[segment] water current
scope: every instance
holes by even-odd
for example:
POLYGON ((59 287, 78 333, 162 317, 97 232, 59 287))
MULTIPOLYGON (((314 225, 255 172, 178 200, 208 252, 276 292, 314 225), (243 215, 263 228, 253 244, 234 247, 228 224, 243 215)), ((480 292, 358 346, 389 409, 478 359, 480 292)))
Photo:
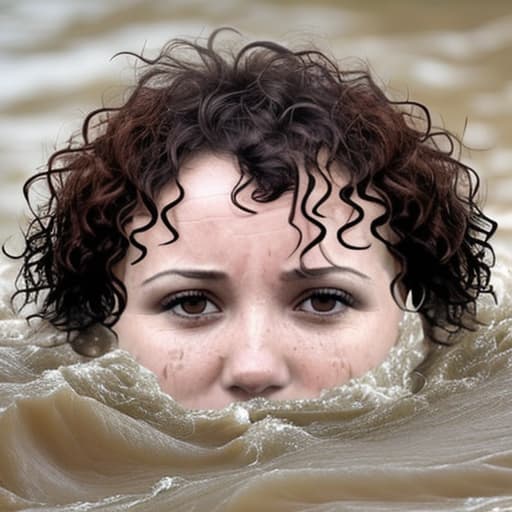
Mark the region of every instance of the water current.
MULTIPOLYGON (((114 101, 132 78, 133 68, 124 60, 108 61, 119 50, 155 49, 171 37, 205 35, 217 25, 237 26, 250 38, 268 38, 300 42, 315 39, 341 57, 365 59, 394 93, 428 103, 437 121, 462 136, 473 149, 462 156, 483 176, 488 213, 500 221, 497 243, 499 255, 494 278, 498 304, 485 297, 478 309, 483 325, 475 332, 462 334, 456 345, 432 352, 416 372, 425 355, 419 319, 412 312, 404 319, 399 342, 381 367, 314 400, 275 402, 259 399, 215 411, 188 411, 159 390, 156 379, 127 353, 116 349, 90 360, 73 352, 58 332, 44 323, 29 323, 13 312, 9 301, 16 269, 12 262, 0 261, 0 511, 73 511, 395 511, 512 511, 512 135, 512 8, 509 2, 405 2, 348 1, 290 2, 125 1, 5 0, 0 1, 0 234, 2 241, 23 223, 21 184, 78 125, 85 112, 101 103, 114 101)), ((89 340, 111 336, 98 327, 83 335, 89 340)))
MULTIPOLYGON (((420 323, 415 313, 406 314, 399 342, 381 366, 349 384, 330 390, 317 400, 278 402, 257 399, 218 411, 188 411, 160 391, 154 375, 138 365, 129 354, 116 348, 101 357, 86 359, 73 352, 55 329, 41 322, 30 325, 12 312, 9 300, 12 265, 4 264, 1 275, 0 335, 0 510, 96 510, 107 511, 138 510, 321 511, 334 510, 512 510, 512 271, 512 260, 503 256, 494 278, 499 306, 487 299, 480 304, 480 318, 484 324, 476 332, 463 335, 455 347, 439 349, 429 356, 418 374, 415 370, 424 357, 420 323)), ((85 335, 89 341, 109 334, 96 328, 85 335)))

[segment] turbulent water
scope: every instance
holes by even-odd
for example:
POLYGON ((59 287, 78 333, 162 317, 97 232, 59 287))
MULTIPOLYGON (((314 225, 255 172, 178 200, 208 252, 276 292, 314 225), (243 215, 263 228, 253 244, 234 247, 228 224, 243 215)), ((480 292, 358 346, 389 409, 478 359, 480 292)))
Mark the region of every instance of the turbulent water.
MULTIPOLYGON (((319 0, 315 2, 232 0, 90 0, 81 3, 64 0, 0 0, 0 242, 17 231, 23 209, 21 184, 80 123, 85 113, 103 103, 114 104, 133 78, 133 63, 110 57, 120 50, 155 52, 170 37, 207 35, 213 27, 236 26, 250 39, 262 38, 307 45, 310 39, 341 58, 362 58, 396 98, 407 96, 429 104, 435 121, 460 135, 473 150, 462 155, 485 179, 486 211, 500 222, 497 240, 504 247, 494 279, 499 303, 485 299, 478 313, 485 324, 476 332, 462 335, 457 346, 432 353, 418 373, 414 371, 425 358, 419 321, 412 313, 404 320, 400 342, 380 368, 316 400, 285 402, 252 401, 217 411, 187 411, 159 390, 155 378, 124 352, 115 350, 90 361, 74 353, 56 330, 42 323, 29 325, 10 308, 14 268, 10 262, 0 262, 0 512, 23 510, 52 511, 352 511, 512 511, 512 260, 506 254, 512 253, 512 7, 509 1, 463 2, 456 0, 425 2, 362 0, 319 0)), ((109 336, 98 328, 87 334, 88 339, 109 336)))
MULTIPOLYGON (((115 349, 100 357, 86 360, 62 343, 62 335, 43 323, 28 324, 10 309, 13 266, 4 262, 1 273, 0 340, 0 510, 153 511, 304 511, 443 510, 492 511, 512 510, 512 260, 503 256, 494 277, 499 305, 487 299, 480 304, 480 318, 485 324, 476 332, 463 335, 456 346, 432 352, 418 372, 414 371, 425 357, 419 320, 412 312, 403 322, 400 340, 382 366, 347 385, 329 391, 318 400, 273 402, 261 399, 235 404, 221 411, 187 411, 160 390, 153 375, 138 365, 128 353, 115 349)), ((109 335, 98 329, 87 334, 88 339, 109 335)))

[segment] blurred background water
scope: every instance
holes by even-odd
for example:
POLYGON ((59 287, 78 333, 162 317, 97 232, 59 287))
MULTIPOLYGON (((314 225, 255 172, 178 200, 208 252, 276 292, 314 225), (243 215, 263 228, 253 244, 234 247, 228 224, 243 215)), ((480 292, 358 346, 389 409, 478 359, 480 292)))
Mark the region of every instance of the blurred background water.
POLYGON ((54 149, 60 146, 78 129, 85 114, 97 106, 119 102, 125 87, 133 82, 135 64, 125 57, 110 59, 116 52, 127 50, 154 54, 169 38, 207 36, 213 28, 226 25, 238 28, 247 39, 268 38, 297 45, 311 41, 341 58, 364 60, 395 98, 408 97, 426 103, 431 109, 435 122, 462 136, 469 149, 462 156, 484 179, 483 193, 486 198, 486 211, 500 222, 499 241, 512 245, 512 3, 508 0, 489 0, 484 3, 460 0, 435 1, 397 0, 383 2, 376 0, 259 1, 243 0, 109 0, 0 0, 0 241, 18 231, 18 225, 23 223, 24 202, 21 192, 21 183, 44 164, 54 149))

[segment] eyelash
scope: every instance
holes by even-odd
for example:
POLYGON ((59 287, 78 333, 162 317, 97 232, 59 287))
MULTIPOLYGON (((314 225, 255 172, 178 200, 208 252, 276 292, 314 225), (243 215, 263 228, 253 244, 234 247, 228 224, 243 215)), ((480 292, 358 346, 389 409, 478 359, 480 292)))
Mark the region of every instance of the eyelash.
MULTIPOLYGON (((208 294, 201 290, 188 290, 176 293, 165 298, 161 303, 161 310, 172 314, 188 321, 203 321, 221 312, 221 308, 216 305, 208 296, 208 294), (207 310, 213 307, 215 311, 201 311, 195 314, 183 311, 183 306, 187 301, 192 302, 195 300, 206 301, 205 309, 207 310), (181 307, 182 313, 176 310, 181 307)), ((309 290, 293 309, 299 312, 317 317, 324 317, 335 316, 344 312, 347 308, 354 307, 356 301, 352 295, 346 291, 334 288, 322 288, 318 289, 309 290), (322 312, 314 309, 311 301, 319 298, 336 301, 335 310, 329 310, 322 312), (309 312, 305 306, 309 302, 309 312)))
POLYGON ((323 317, 335 316, 345 311, 347 308, 354 307, 356 302, 353 296, 346 291, 334 288, 322 288, 308 291, 308 293, 297 305, 295 309, 306 314, 323 317), (333 299, 338 302, 339 306, 335 311, 329 310, 324 312, 316 311, 306 311, 303 309, 297 309, 302 305, 303 305, 309 301, 311 305, 311 300, 316 298, 329 299, 333 299))
POLYGON ((163 311, 172 313, 172 314, 190 321, 197 321, 204 320, 205 318, 220 312, 220 308, 211 300, 210 300, 205 292, 200 290, 188 290, 176 293, 165 298, 161 304, 161 308, 163 311), (180 313, 174 309, 180 307, 183 309, 183 305, 187 302, 192 302, 195 300, 205 300, 207 303, 207 308, 212 304, 217 311, 204 312, 200 312, 196 314, 184 312, 180 313))

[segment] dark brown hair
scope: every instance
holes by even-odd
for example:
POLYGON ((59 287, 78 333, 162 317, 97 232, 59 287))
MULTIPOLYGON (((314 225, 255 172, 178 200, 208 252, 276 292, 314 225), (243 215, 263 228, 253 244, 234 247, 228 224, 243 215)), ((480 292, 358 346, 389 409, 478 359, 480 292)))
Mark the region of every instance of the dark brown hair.
POLYGON ((389 100, 366 70, 342 70, 336 61, 317 50, 293 51, 272 42, 254 42, 238 50, 219 48, 217 30, 205 43, 172 40, 154 60, 138 55, 144 69, 125 103, 120 108, 101 108, 87 115, 80 135, 50 157, 47 170, 29 179, 24 188, 26 200, 32 206, 31 191, 42 181, 48 190, 47 200, 30 208, 34 216, 26 229, 22 268, 16 284, 25 304, 39 301, 39 315, 65 331, 81 331, 94 324, 113 325, 126 305, 126 289, 113 273, 113 266, 124 258, 131 243, 140 251, 135 263, 145 256, 146 249, 136 238, 161 218, 169 229, 169 244, 180 236, 167 217, 186 192, 179 186, 179 171, 185 158, 203 150, 235 155, 240 169, 240 181, 231 194, 233 202, 242 209, 236 195, 250 183, 256 186, 252 197, 261 202, 273 201, 286 191, 293 191, 291 226, 297 209, 319 229, 316 238, 301 250, 301 256, 324 238, 326 232, 318 208, 332 192, 330 177, 337 165, 349 170, 350 182, 339 192, 339 200, 354 208, 355 217, 337 230, 340 244, 359 251, 344 240, 344 232, 362 220, 365 214, 356 197, 382 205, 384 213, 372 221, 371 231, 401 263, 401 270, 391 285, 395 298, 398 285, 413 290, 431 338, 446 343, 445 333, 474 326, 476 301, 480 293, 492 293, 489 273, 495 257, 489 242, 497 224, 482 213, 476 203, 478 176, 453 155, 459 146, 456 138, 444 130, 432 130, 428 108, 412 101, 396 102, 389 100), (160 189, 173 181, 181 191, 181 197, 158 212, 155 201, 160 189), (126 228, 136 208, 142 207, 150 214, 146 225, 127 234, 126 228), (306 202, 320 179, 328 190, 312 209, 306 202), (296 192, 300 172, 306 177, 307 189, 303 197, 296 192), (383 238, 379 229, 386 224, 394 236, 383 238), (319 154, 326 155, 326 165, 319 166, 319 154))

